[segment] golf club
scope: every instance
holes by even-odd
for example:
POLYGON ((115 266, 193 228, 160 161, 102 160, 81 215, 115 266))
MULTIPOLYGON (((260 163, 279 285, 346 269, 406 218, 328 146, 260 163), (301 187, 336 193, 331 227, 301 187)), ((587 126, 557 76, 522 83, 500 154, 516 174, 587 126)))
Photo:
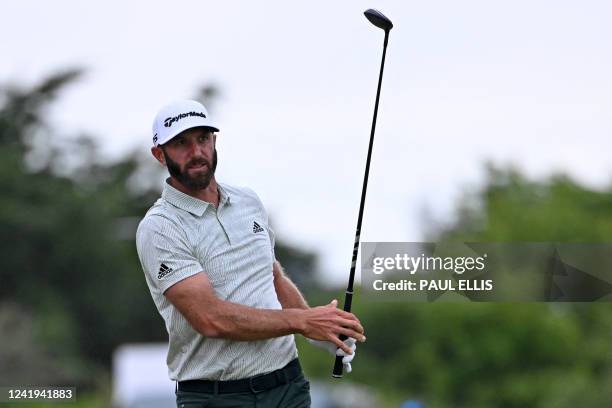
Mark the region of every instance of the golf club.
MULTIPOLYGON (((382 80, 387 46, 389 33, 393 26, 392 22, 380 12, 374 9, 369 9, 364 12, 365 17, 375 26, 384 30, 385 34, 382 57, 372 124, 364 177, 358 219, 357 224, 348 285, 345 293, 344 310, 350 313, 353 294, 353 285, 360 239, 360 233, 363 215, 369 172, 374 136, 375 132, 379 100, 382 80)), ((343 365, 341 356, 337 356, 335 362, 332 374, 334 378, 341 378, 343 374, 343 365)), ((340 340, 344 341, 347 337, 344 335, 340 335, 340 340)))

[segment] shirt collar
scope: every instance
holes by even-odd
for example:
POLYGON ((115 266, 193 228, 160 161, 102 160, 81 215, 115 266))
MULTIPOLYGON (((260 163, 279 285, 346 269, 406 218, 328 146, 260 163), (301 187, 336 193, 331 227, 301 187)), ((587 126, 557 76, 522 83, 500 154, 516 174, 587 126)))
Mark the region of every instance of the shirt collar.
POLYGON ((223 187, 219 183, 217 184, 220 195, 220 201, 219 206, 222 207, 226 205, 227 204, 231 204, 236 201, 237 197, 236 196, 231 194, 223 187))
MULTIPOLYGON (((179 208, 198 216, 202 216, 206 210, 211 204, 203 200, 198 199, 182 192, 170 185, 168 181, 166 181, 163 188, 162 197, 171 204, 179 208)), ((235 201, 226 189, 222 187, 218 183, 218 187, 220 198, 219 207, 222 207, 235 201)))

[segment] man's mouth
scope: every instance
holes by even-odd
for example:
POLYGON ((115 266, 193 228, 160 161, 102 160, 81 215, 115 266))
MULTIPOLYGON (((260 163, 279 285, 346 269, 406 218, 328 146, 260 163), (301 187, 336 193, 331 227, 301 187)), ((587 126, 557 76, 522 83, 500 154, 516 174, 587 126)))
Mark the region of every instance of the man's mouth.
POLYGON ((189 170, 201 170, 207 167, 208 167, 206 163, 199 163, 197 164, 193 164, 189 166, 188 167, 189 170))

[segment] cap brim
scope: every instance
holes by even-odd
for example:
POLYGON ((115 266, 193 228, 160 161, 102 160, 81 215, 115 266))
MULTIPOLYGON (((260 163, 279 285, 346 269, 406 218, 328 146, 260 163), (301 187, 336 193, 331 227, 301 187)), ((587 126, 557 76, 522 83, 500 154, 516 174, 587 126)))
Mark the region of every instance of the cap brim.
POLYGON ((220 132, 218 128, 212 124, 186 124, 185 126, 177 128, 176 131, 171 134, 170 133, 166 139, 167 140, 159 141, 157 142, 157 146, 163 145, 164 144, 168 142, 181 133, 187 130, 201 127, 210 129, 216 132, 220 132))

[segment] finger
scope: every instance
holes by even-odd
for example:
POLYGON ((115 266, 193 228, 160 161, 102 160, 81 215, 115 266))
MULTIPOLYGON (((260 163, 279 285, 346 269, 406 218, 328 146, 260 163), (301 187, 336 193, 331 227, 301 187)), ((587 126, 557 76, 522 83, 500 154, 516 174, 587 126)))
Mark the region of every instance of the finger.
POLYGON ((338 302, 337 299, 333 299, 328 306, 335 308, 337 308, 337 306, 338 302))
POLYGON ((360 323, 360 321, 353 313, 347 312, 341 309, 338 309, 336 312, 342 317, 346 319, 356 321, 360 323))
POLYGON ((343 357, 349 355, 354 355, 356 349, 356 345, 353 344, 350 349, 351 349, 352 352, 348 354, 343 350, 338 348, 335 352, 336 356, 341 356, 343 357))
POLYGON ((352 337, 358 339, 362 342, 365 342, 366 338, 364 335, 349 328, 345 327, 341 327, 339 328, 338 329, 338 334, 342 334, 348 337, 352 337))
POLYGON ((340 319, 335 321, 341 326, 345 328, 351 329, 359 334, 359 336, 355 336, 351 335, 348 337, 353 337, 360 340, 364 331, 364 329, 362 325, 358 322, 353 321, 344 319, 340 319))
POLYGON ((343 364, 347 364, 351 363, 355 356, 354 354, 352 355, 344 356, 342 360, 343 364))
POLYGON ((343 322, 342 326, 345 326, 353 328, 358 331, 362 332, 365 330, 364 329, 360 321, 355 319, 348 318, 342 317, 344 316, 339 316, 339 321, 343 322))
POLYGON ((352 350, 342 341, 336 336, 332 336, 330 339, 330 341, 334 343, 338 349, 340 349, 346 353, 347 354, 351 354, 352 350))

